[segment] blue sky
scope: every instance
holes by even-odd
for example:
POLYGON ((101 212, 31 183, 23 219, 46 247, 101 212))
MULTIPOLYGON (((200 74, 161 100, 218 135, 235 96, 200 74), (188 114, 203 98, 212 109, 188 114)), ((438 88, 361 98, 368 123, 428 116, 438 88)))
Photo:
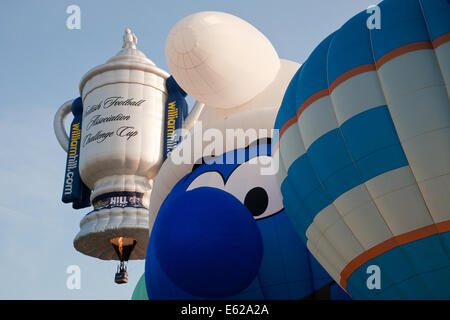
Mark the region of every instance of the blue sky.
POLYGON ((113 261, 103 261, 82 255, 73 248, 72 242, 79 229, 79 221, 89 210, 74 210, 60 201, 63 183, 66 156, 54 137, 52 124, 55 111, 63 102, 78 96, 78 85, 81 78, 89 69, 103 63, 121 49, 123 30, 128 27, 139 37, 138 47, 161 68, 168 70, 164 55, 165 39, 171 28, 181 18, 198 11, 224 11, 245 19, 265 34, 272 43, 281 58, 302 62, 323 39, 353 16, 379 0, 236 0, 216 1, 212 0, 170 1, 35 1, 7 0, 2 2, 0 13, 0 217, 0 272, 2 279, 0 299, 129 299, 138 280, 144 269, 144 261, 131 261, 128 266, 130 282, 126 285, 114 285, 113 278, 117 263, 113 261), (81 8, 81 30, 66 29, 66 8, 73 3, 81 8), (68 265, 78 265, 81 270, 81 290, 69 290, 66 286, 68 265))

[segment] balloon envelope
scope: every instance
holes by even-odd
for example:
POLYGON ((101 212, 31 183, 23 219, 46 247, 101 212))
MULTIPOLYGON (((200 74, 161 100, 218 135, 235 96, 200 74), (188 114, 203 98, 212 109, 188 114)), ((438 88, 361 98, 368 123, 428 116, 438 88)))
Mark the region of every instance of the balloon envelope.
POLYGON ((261 156, 266 162, 270 151, 270 145, 262 144, 259 148, 255 145, 245 149, 245 162, 238 162, 237 150, 233 150, 217 158, 219 163, 206 163, 196 166, 173 187, 158 213, 149 242, 145 268, 147 290, 150 299, 193 299, 210 298, 233 299, 304 299, 323 287, 330 291, 327 298, 349 298, 339 287, 329 287, 333 281, 316 260, 310 254, 294 229, 282 206, 280 192, 274 175, 259 175, 261 167, 257 164, 250 164, 249 159, 261 161, 261 156), (227 162, 231 153, 235 155, 236 163, 227 162))
POLYGON ((232 108, 243 104, 249 101, 268 87, 274 80, 280 68, 280 60, 270 41, 260 32, 248 22, 228 13, 208 11, 196 13, 182 19, 171 29, 166 42, 166 55, 167 63, 172 74, 183 89, 196 99, 210 106, 222 108, 232 108))
POLYGON ((279 139, 274 147, 274 155, 280 157, 280 169, 278 175, 285 207, 297 231, 306 241, 307 247, 330 274, 353 298, 374 299, 449 299, 450 259, 450 108, 449 100, 450 76, 450 6, 448 1, 386 0, 379 4, 381 22, 380 29, 369 28, 368 23, 371 13, 361 12, 328 37, 317 47, 295 75, 287 90, 274 127, 280 130, 279 139), (378 271, 373 271, 372 265, 378 266, 378 271))
POLYGON ((145 274, 143 274, 140 278, 133 292, 131 300, 148 300, 148 297, 146 289, 145 280, 145 274))

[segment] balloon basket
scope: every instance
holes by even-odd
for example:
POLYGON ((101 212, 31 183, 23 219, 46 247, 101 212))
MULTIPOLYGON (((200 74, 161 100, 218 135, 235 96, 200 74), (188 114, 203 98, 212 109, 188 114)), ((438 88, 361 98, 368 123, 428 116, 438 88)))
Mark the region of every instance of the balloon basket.
POLYGON ((115 274, 115 280, 114 278, 115 283, 120 284, 128 283, 128 274, 126 270, 126 267, 123 261, 122 260, 118 266, 117 271, 115 274))
POLYGON ((120 284, 128 283, 128 273, 126 272, 119 272, 115 274, 115 283, 120 284))

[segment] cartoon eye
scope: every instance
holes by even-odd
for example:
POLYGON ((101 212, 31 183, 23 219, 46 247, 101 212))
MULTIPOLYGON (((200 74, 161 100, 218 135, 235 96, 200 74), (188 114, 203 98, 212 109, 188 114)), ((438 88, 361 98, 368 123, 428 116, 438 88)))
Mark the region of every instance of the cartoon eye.
POLYGON ((247 207, 254 217, 258 217, 259 216, 265 212, 267 208, 269 200, 267 193, 264 188, 258 187, 253 187, 246 195, 244 201, 244 205, 247 207))
POLYGON ((223 176, 217 171, 210 171, 202 173, 191 182, 185 191, 189 191, 201 187, 207 187, 218 188, 231 194, 237 198, 241 203, 247 207, 256 220, 271 216, 283 210, 282 199, 277 180, 275 174, 271 175, 261 175, 262 164, 266 167, 273 159, 268 156, 258 156, 236 167, 225 182, 223 176))
POLYGON ((261 175, 262 163, 266 164, 273 159, 268 156, 261 156, 251 159, 251 161, 246 162, 237 167, 232 173, 226 182, 224 190, 233 195, 241 201, 249 210, 257 220, 271 216, 283 210, 282 199, 277 180, 275 175, 261 175))
POLYGON ((186 190, 187 191, 189 191, 196 188, 203 187, 208 187, 217 188, 223 190, 224 190, 224 181, 222 177, 218 172, 214 171, 210 171, 201 174, 190 183, 186 190))

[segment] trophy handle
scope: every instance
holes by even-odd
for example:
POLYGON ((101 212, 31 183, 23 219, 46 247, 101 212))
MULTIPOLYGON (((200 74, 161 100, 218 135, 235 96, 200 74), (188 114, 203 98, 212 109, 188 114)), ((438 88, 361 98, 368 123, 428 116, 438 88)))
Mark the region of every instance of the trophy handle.
POLYGON ((184 124, 184 129, 188 130, 189 131, 192 129, 195 123, 198 119, 202 112, 205 105, 205 104, 202 103, 198 101, 196 101, 191 111, 186 118, 184 124))
POLYGON ((60 106, 55 115, 53 124, 54 128, 55 135, 60 145, 63 149, 63 150, 67 152, 68 150, 69 143, 69 139, 68 135, 64 126, 64 122, 67 115, 72 112, 71 111, 72 104, 74 100, 73 99, 66 102, 60 106))

